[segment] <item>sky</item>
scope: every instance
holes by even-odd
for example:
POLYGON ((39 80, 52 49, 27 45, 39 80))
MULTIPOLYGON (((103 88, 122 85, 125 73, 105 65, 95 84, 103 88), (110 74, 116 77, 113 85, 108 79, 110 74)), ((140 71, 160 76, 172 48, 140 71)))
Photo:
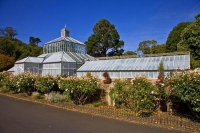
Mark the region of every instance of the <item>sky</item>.
POLYGON ((10 26, 17 30, 18 34, 16 37, 17 38, 25 43, 29 43, 29 37, 31 36, 40 38, 42 42, 38 45, 43 46, 43 44, 60 36, 60 30, 66 26, 71 31, 69 36, 82 42, 87 41, 88 37, 93 34, 93 28, 100 19, 107 19, 110 23, 114 25, 120 36, 120 40, 124 40, 124 51, 135 51, 137 48, 139 43, 145 40, 156 40, 159 45, 165 43, 170 32, 175 26, 181 22, 191 22, 195 20, 195 16, 200 12, 200 0, 126 0, 0 0, 0 28, 4 28, 10 26))

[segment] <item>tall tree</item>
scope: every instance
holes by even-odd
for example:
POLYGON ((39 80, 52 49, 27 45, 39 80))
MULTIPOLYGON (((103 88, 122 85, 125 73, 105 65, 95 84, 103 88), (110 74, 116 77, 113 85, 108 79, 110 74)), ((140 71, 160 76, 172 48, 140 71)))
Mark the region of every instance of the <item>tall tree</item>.
POLYGON ((180 42, 181 38, 181 34, 184 29, 190 24, 192 23, 190 22, 183 22, 179 23, 177 26, 176 25, 170 33, 169 33, 166 43, 166 52, 173 52, 177 51, 177 44, 180 42))
POLYGON ((121 39, 120 41, 120 37, 114 25, 109 22, 109 21, 105 19, 102 19, 94 26, 93 31, 94 33, 91 35, 85 43, 87 47, 87 53, 92 56, 98 56, 103 57, 117 55, 122 55, 123 51, 124 42, 121 39))
POLYGON ((196 18, 194 22, 193 22, 184 29, 181 34, 181 40, 178 45, 178 50, 185 51, 189 50, 190 51, 192 56, 193 56, 195 60, 200 60, 200 14, 199 14, 194 18, 196 18))
POLYGON ((30 38, 29 36, 29 43, 31 44, 35 44, 35 38, 31 36, 30 38))
POLYGON ((157 41, 155 40, 147 40, 140 42, 138 47, 137 52, 142 52, 142 54, 150 54, 151 47, 156 45, 157 43, 157 41))
POLYGON ((0 36, 8 37, 13 38, 14 38, 14 36, 18 35, 17 30, 16 30, 11 27, 7 27, 3 29, 0 29, 0 36))
POLYGON ((38 42, 39 43, 42 41, 40 39, 36 37, 36 38, 32 36, 30 37, 29 38, 29 42, 30 44, 34 44, 38 46, 38 42))
POLYGON ((35 38, 35 42, 38 47, 38 43, 42 42, 41 41, 39 38, 35 38))

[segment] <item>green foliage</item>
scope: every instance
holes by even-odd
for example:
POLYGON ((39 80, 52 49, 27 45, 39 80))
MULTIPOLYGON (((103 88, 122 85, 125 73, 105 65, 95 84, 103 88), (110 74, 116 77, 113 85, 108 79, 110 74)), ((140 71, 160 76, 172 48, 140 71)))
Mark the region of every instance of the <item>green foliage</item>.
POLYGON ((123 53, 123 56, 136 55, 137 55, 137 53, 132 51, 127 51, 123 53))
POLYGON ((140 112, 138 113, 145 111, 152 111, 152 110, 154 106, 154 96, 152 95, 154 91, 154 87, 152 83, 148 81, 146 77, 136 77, 136 79, 132 81, 132 87, 133 85, 132 94, 134 101, 134 108, 135 112, 140 112))
POLYGON ((159 64, 158 68, 158 72, 159 72, 158 76, 164 76, 164 63, 161 61, 159 64))
POLYGON ((13 57, 6 56, 2 54, 0 54, 0 72, 6 70, 7 70, 12 67, 15 61, 13 57))
POLYGON ((200 60, 195 60, 193 56, 190 56, 190 61, 191 69, 194 69, 200 67, 200 60))
POLYGON ((38 92, 33 92, 31 97, 33 98, 31 99, 42 99, 43 98, 41 94, 38 92))
POLYGON ((41 40, 40 39, 36 37, 36 38, 31 36, 30 38, 29 36, 29 43, 32 44, 37 45, 37 47, 39 42, 40 44, 41 40))
POLYGON ((39 91, 43 93, 50 93, 52 91, 58 90, 58 86, 56 80, 53 76, 49 75, 45 76, 41 76, 37 77, 35 84, 35 88, 39 91))
POLYGON ((28 72, 23 73, 19 74, 14 77, 16 81, 13 83, 16 83, 17 88, 21 90, 22 92, 26 92, 27 94, 31 95, 34 90, 35 90, 35 86, 34 86, 37 76, 38 75, 34 75, 28 72))
POLYGON ((4 86, 2 87, 4 88, 0 88, 0 92, 5 93, 9 92, 10 90, 4 86))
POLYGON ((93 105, 94 107, 105 106, 107 105, 107 102, 105 101, 96 101, 98 102, 94 102, 93 105))
POLYGON ((140 42, 137 50, 137 51, 142 53, 143 54, 150 54, 151 47, 157 44, 157 41, 155 40, 147 40, 140 42))
POLYGON ((165 53, 166 51, 166 45, 165 44, 161 44, 159 45, 153 45, 150 50, 150 54, 152 54, 165 53))
POLYGON ((115 100, 116 104, 122 105, 126 107, 127 108, 134 110, 136 114, 139 114, 145 111, 151 111, 154 105, 154 97, 152 94, 154 91, 154 87, 152 83, 148 81, 146 77, 136 77, 130 82, 129 82, 125 80, 118 80, 111 89, 109 94, 112 100, 115 100))
POLYGON ((14 77, 16 76, 11 75, 13 76, 10 76, 5 85, 6 85, 6 88, 12 91, 17 92, 19 90, 17 85, 17 81, 18 79, 14 77))
POLYGON ((109 96, 110 94, 111 99, 115 101, 117 107, 124 106, 127 108, 131 109, 135 108, 133 106, 133 100, 131 96, 131 83, 125 80, 117 80, 114 85, 110 90, 109 96))
POLYGON ((189 25, 182 31, 181 36, 181 40, 178 45, 180 50, 190 51, 192 56, 193 56, 196 61, 196 59, 200 60, 200 15, 199 13, 196 17, 196 20, 189 25))
POLYGON ((58 92, 52 92, 48 94, 47 97, 47 101, 51 102, 56 103, 67 101, 71 100, 70 99, 69 95, 65 95, 61 94, 58 92))
POLYGON ((59 84, 59 86, 61 90, 65 90, 67 93, 71 95, 72 101, 73 99, 76 104, 83 104, 95 93, 98 86, 97 79, 93 77, 85 78, 67 77, 69 78, 63 79, 61 80, 59 84))
POLYGON ((166 43, 166 51, 169 52, 175 52, 179 49, 177 49, 177 45, 181 40, 181 34, 184 29, 189 25, 192 23, 190 22, 182 22, 180 23, 172 29, 173 30, 169 33, 166 43))
POLYGON ((42 54, 42 48, 35 45, 30 44, 28 45, 24 43, 17 39, 13 38, 4 37, 0 37, 0 67, 0 71, 7 70, 13 66, 15 61, 21 59, 22 59, 28 56, 38 56, 38 55, 42 54))
POLYGON ((176 96, 177 97, 182 101, 186 103, 189 107, 191 107, 193 111, 198 112, 200 112, 200 70, 198 69, 197 69, 193 71, 185 71, 180 73, 174 72, 176 73, 170 74, 172 75, 165 80, 171 83, 169 84, 172 89, 172 95, 176 96))
POLYGON ((18 35, 17 32, 17 30, 16 30, 11 27, 7 27, 3 29, 0 29, 0 36, 8 37, 13 38, 14 38, 14 36, 18 35))
POLYGON ((102 19, 94 26, 93 31, 94 32, 88 39, 85 43, 87 47, 87 53, 92 56, 97 57, 105 57, 109 55, 110 56, 118 55, 122 55, 122 54, 124 50, 122 49, 124 45, 124 43, 122 40, 118 40, 120 39, 120 37, 114 25, 112 25, 109 21, 105 19, 102 19), (110 50, 110 52, 107 51, 110 50))

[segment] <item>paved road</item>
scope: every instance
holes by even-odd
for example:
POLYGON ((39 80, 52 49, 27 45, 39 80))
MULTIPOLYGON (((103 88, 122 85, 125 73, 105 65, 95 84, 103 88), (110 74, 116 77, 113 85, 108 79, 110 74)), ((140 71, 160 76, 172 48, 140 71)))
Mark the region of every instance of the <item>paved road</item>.
POLYGON ((179 131, 175 131, 154 127, 136 124, 108 118, 86 114, 70 111, 39 104, 19 100, 0 95, 0 133, 179 133, 179 131))

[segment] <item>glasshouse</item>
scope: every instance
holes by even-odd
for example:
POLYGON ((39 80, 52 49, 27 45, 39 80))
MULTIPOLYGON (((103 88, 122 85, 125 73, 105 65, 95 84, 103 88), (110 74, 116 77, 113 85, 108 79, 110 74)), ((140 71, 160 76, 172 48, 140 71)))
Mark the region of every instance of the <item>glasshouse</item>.
POLYGON ((18 74, 22 72, 28 71, 32 73, 36 73, 38 74, 45 75, 49 74, 54 76, 63 74, 70 75, 75 75, 77 70, 85 61, 86 60, 90 60, 94 58, 86 54, 86 48, 85 44, 70 37, 69 36, 69 31, 65 26, 61 31, 61 37, 58 38, 44 44, 43 49, 44 54, 41 55, 37 57, 27 57, 21 60, 15 62, 15 63, 14 67, 8 70, 14 74, 18 74))
POLYGON ((108 72, 111 78, 133 78, 134 75, 142 75, 140 74, 146 75, 147 78, 157 78, 158 74, 158 66, 160 62, 164 62, 164 71, 165 75, 171 71, 179 69, 179 70, 184 69, 190 69, 190 54, 188 53, 171 54, 159 55, 152 55, 148 56, 144 55, 136 57, 135 56, 123 57, 125 56, 117 57, 109 57, 95 58, 91 56, 86 53, 86 45, 78 40, 69 37, 69 30, 65 27, 61 31, 61 36, 53 40, 48 42, 43 45, 43 54, 37 57, 27 57, 23 59, 16 62, 15 63, 14 67, 8 70, 14 74, 18 74, 22 72, 28 71, 32 73, 36 73, 41 75, 45 75, 49 74, 54 76, 63 74, 70 75, 77 75, 78 77, 85 76, 89 71, 94 76, 101 78, 104 72, 108 72))
POLYGON ((190 69, 190 54, 188 53, 180 53, 184 55, 159 55, 156 57, 140 57, 134 58, 120 59, 110 59, 102 60, 103 58, 100 60, 86 61, 77 71, 77 75, 78 77, 85 76, 87 72, 90 72, 93 76, 97 76, 101 78, 104 72, 108 72, 111 78, 132 78, 135 76, 140 75, 144 75, 148 78, 157 78, 159 72, 158 71, 158 67, 161 61, 162 63, 163 61, 164 70, 164 74, 167 75, 170 71, 177 70, 190 69))

